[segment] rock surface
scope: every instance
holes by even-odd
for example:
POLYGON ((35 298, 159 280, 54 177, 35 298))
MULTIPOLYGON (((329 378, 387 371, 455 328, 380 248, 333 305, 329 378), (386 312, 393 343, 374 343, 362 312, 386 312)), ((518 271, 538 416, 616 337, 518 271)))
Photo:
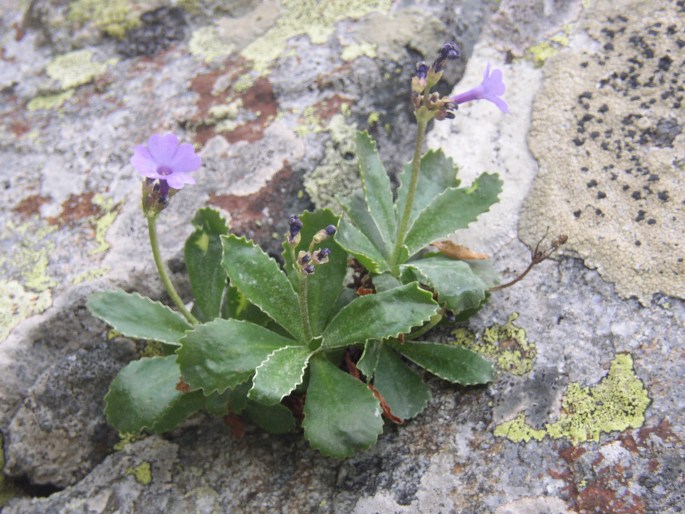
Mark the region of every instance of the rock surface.
POLYGON ((496 512, 676 512, 684 506, 685 316, 682 252, 683 185, 683 2, 556 2, 504 0, 494 12, 486 2, 372 2, 184 1, 171 4, 133 0, 37 0, 24 7, 0 0, 0 154, 3 159, 0 222, 0 418, 6 475, 61 489, 45 498, 15 498, 2 512, 496 512), (220 421, 199 415, 169 435, 130 442, 115 452, 116 433, 105 424, 101 400, 113 375, 143 349, 122 338, 106 340, 104 325, 90 317, 84 306, 88 293, 117 286, 165 299, 147 251, 145 223, 139 213, 139 178, 128 163, 132 148, 154 132, 172 130, 197 144, 204 161, 195 186, 177 195, 161 220, 161 244, 176 281, 187 295, 180 255, 192 212, 207 203, 226 210, 234 230, 255 238, 275 253, 289 213, 332 204, 335 195, 359 187, 350 133, 366 128, 375 136, 392 177, 411 153, 413 129, 407 93, 414 62, 427 58, 453 33, 464 50, 463 65, 451 67, 442 91, 467 89, 478 83, 486 62, 503 69, 511 113, 504 117, 487 102, 462 106, 455 120, 437 123, 428 137, 429 146, 442 147, 458 162, 465 183, 484 170, 499 172, 505 182, 501 203, 459 236, 459 242, 492 254, 506 280, 527 265, 528 251, 545 233, 570 235, 565 256, 537 267, 519 286, 499 292, 464 328, 448 327, 435 336, 480 348, 499 366, 498 379, 488 387, 463 389, 431 381, 433 398, 425 413, 403 427, 388 427, 376 447, 342 462, 323 458, 298 436, 274 437, 249 427, 244 438, 235 439, 220 421))

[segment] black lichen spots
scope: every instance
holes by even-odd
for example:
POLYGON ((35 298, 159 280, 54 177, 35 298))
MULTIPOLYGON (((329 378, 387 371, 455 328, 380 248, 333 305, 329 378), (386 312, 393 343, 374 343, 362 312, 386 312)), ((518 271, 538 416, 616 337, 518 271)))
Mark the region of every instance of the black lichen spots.
POLYGON ((669 201, 669 193, 666 191, 661 191, 657 193, 657 198, 663 202, 665 202, 669 201))
POLYGON ((674 140, 682 131, 682 127, 674 118, 660 118, 655 127, 649 127, 641 132, 640 144, 652 144, 658 147, 667 147, 671 148, 674 140))
POLYGON ((164 50, 177 41, 182 40, 185 36, 185 28, 186 24, 184 12, 181 8, 173 7, 161 7, 142 14, 140 18, 142 22, 140 26, 127 32, 125 37, 117 46, 118 52, 126 57, 132 57, 145 55, 152 56, 164 50))
POLYGON ((640 222, 644 220, 645 219, 646 211, 645 211, 641 209, 637 211, 639 212, 638 213, 635 219, 636 222, 640 222))

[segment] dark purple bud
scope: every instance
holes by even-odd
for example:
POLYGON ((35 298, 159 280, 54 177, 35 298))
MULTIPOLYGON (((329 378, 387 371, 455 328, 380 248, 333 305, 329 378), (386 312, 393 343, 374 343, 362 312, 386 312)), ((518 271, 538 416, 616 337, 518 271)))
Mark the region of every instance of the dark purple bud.
POLYGON ((325 229, 326 234, 329 236, 333 236, 336 232, 336 227, 332 225, 328 225, 325 229))
POLYGON ((331 251, 329 248, 323 248, 318 252, 317 257, 319 260, 323 260, 324 259, 330 255, 331 251))
POLYGON ((311 263, 303 268, 304 273, 309 275, 314 274, 315 270, 315 268, 311 263))
POLYGON ((448 60, 457 60, 460 56, 460 50, 455 42, 451 42, 442 46, 438 53, 438 57, 437 57, 432 66, 433 71, 440 72, 444 70, 448 60))
POLYGON ((299 233, 302 228, 303 225, 301 221, 297 215, 293 215, 289 217, 289 227, 291 237, 293 237, 299 233))
POLYGON ((416 67, 416 71, 415 75, 420 79, 425 79, 427 75, 429 68, 427 64, 424 61, 417 63, 416 67))
POLYGON ((311 260, 311 256, 308 254, 304 254, 300 259, 300 263, 302 264, 306 264, 310 262, 311 260))

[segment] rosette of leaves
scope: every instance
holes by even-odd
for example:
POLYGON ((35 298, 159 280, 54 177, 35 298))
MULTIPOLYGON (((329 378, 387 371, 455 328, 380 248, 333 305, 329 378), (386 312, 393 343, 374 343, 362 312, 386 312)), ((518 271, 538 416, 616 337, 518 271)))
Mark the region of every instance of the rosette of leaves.
POLYGON ((196 230, 186 242, 185 254, 194 300, 193 312, 202 323, 190 325, 170 308, 141 296, 118 291, 93 294, 88 302, 89 310, 126 336, 162 342, 167 354, 130 362, 116 377, 106 398, 106 414, 112 426, 125 433, 168 431, 196 411, 204 409, 214 415, 241 414, 268 431, 279 433, 296 430, 300 416, 306 440, 325 455, 341 458, 374 444, 383 427, 382 412, 403 420, 413 417, 425 407, 430 395, 420 376, 406 364, 407 359, 452 382, 467 384, 488 382, 492 376, 492 366, 473 352, 459 347, 423 342, 398 342, 401 336, 429 321, 439 311, 431 293, 412 281, 374 295, 357 296, 346 285, 347 253, 330 239, 316 246, 331 248, 328 263, 317 266, 315 274, 306 277, 306 309, 301 301, 300 280, 292 256, 307 247, 316 230, 339 221, 329 210, 302 214, 301 241, 293 253, 285 244, 284 269, 252 242, 228 233, 225 223, 212 209, 202 209, 194 219, 196 230), (352 348, 363 354, 356 367, 365 375, 348 373, 345 356, 352 348), (304 316, 309 320, 311 338, 306 335, 304 316), (291 408, 305 403, 301 410, 291 408))
POLYGON ((488 288, 498 283, 497 275, 487 261, 457 260, 435 252, 430 253, 422 252, 435 241, 442 239, 467 226, 497 201, 503 183, 496 174, 483 173, 468 188, 460 187, 455 164, 440 150, 430 150, 420 160, 420 172, 406 231, 402 241, 398 242, 401 219, 407 202, 411 165, 407 164, 400 176, 400 185, 394 202, 390 181, 381 161, 374 140, 365 132, 358 132, 356 140, 360 174, 363 187, 361 191, 341 201, 346 216, 340 221, 335 240, 373 275, 377 290, 384 290, 417 280, 434 291, 441 306, 457 314, 477 309, 486 298, 488 288))

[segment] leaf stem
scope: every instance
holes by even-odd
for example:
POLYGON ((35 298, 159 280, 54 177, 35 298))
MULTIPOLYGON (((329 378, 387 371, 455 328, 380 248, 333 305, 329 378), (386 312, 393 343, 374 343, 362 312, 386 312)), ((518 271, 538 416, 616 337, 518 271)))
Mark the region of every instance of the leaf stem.
POLYGON ((313 337, 309 318, 308 305, 307 277, 302 270, 298 270, 299 282, 299 301, 301 317, 302 317, 304 332, 308 343, 313 337))
POLYGON ((168 294, 176 306, 189 323, 193 324, 197 324, 198 320, 188 311, 172 283, 162 260, 159 245, 156 226, 157 214, 146 214, 149 238, 155 264, 161 280, 168 294))
POLYGON ((399 272, 397 268, 400 256, 406 237, 409 226, 410 219, 419 179, 421 163, 421 155, 428 119, 419 113, 417 116, 417 134, 415 147, 411 165, 411 176, 404 209, 400 220, 395 247, 394 247, 390 262, 393 268, 393 273, 396 277, 399 272))

